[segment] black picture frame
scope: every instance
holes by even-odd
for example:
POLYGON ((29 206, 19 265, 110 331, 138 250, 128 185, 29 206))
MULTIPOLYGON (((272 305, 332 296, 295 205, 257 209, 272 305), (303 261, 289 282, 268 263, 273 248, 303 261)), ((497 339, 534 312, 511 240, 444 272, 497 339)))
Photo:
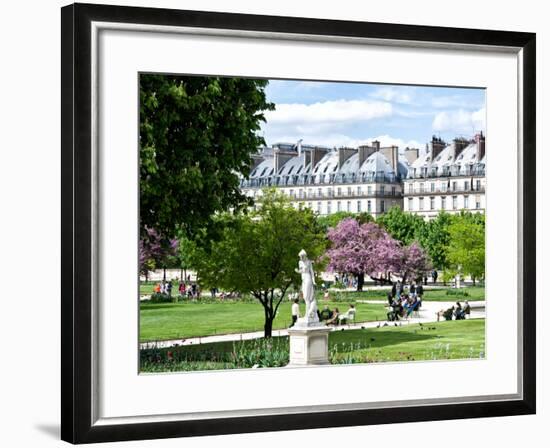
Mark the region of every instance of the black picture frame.
POLYGON ((62 260, 61 288, 62 292, 61 327, 62 344, 61 387, 61 438, 67 442, 80 443, 301 429, 529 414, 536 413, 536 341, 535 296, 532 287, 535 283, 536 269, 535 151, 536 147, 536 37, 534 33, 501 31, 283 17, 84 4, 74 4, 62 8, 61 61, 62 121, 62 214, 61 218, 62 260), (92 422, 92 371, 93 367, 92 330, 92 188, 91 25, 94 20, 124 23, 306 34, 322 36, 337 36, 453 44, 474 44, 489 47, 514 47, 522 52, 522 102, 521 119, 523 149, 520 176, 523 180, 521 201, 522 253, 519 292, 523 294, 521 316, 523 327, 521 346, 523 354, 523 398, 518 400, 384 408, 276 415, 97 426, 92 422))

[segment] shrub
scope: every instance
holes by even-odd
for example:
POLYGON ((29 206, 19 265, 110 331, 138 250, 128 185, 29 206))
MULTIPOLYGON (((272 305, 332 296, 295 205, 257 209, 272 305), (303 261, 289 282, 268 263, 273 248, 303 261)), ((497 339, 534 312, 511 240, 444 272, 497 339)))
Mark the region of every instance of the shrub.
POLYGON ((447 289, 446 291, 446 295, 450 296, 461 297, 469 297, 470 294, 469 294, 467 290, 457 289, 447 289))

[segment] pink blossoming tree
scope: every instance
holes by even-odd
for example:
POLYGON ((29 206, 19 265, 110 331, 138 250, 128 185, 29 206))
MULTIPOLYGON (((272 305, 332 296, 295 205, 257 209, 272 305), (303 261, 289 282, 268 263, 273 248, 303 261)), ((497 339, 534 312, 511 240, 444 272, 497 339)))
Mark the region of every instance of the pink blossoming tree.
POLYGON ((402 252, 398 243, 376 224, 371 222, 360 224, 353 218, 348 218, 341 221, 337 227, 329 230, 328 235, 331 245, 326 254, 329 260, 328 271, 352 274, 357 277, 357 290, 362 290, 365 274, 380 280, 387 272, 400 271, 402 260, 402 252))
POLYGON ((426 253, 417 242, 412 242, 409 246, 402 247, 402 259, 399 271, 401 275, 403 282, 405 282, 409 279, 415 280, 424 277, 426 273, 431 271, 432 267, 430 260, 426 253))
POLYGON ((171 257, 176 257, 178 249, 178 240, 166 238, 154 229, 145 227, 139 242, 139 268, 141 273, 144 274, 147 281, 149 271, 159 268, 164 268, 164 273, 163 277, 166 281, 166 266, 171 257))
POLYGON ((372 222, 360 224, 353 218, 348 218, 341 221, 338 226, 329 230, 328 235, 331 245, 326 254, 329 261, 327 270, 334 272, 352 274, 357 277, 357 290, 359 291, 363 289, 365 274, 378 281, 388 281, 388 273, 398 273, 405 281, 409 278, 417 278, 431 269, 428 257, 422 248, 415 241, 408 246, 402 246, 387 233, 383 228, 372 222))

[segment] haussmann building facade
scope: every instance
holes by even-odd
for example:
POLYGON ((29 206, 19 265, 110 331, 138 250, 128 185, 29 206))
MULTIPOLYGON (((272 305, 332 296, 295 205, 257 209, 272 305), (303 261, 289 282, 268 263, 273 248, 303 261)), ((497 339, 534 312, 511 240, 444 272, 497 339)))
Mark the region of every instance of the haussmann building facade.
POLYGON ((397 146, 381 147, 378 141, 355 148, 333 148, 312 145, 279 143, 269 147, 261 148, 253 158, 254 162, 249 178, 241 180, 241 188, 246 195, 256 199, 260 198, 263 188, 275 187, 289 198, 295 207, 307 207, 322 215, 343 211, 356 213, 367 212, 376 217, 395 206, 429 219, 441 210, 457 212, 462 209, 483 212, 485 207, 485 137, 480 133, 472 140, 456 139, 449 145, 434 136, 423 155, 418 148, 406 148, 401 154, 397 146))

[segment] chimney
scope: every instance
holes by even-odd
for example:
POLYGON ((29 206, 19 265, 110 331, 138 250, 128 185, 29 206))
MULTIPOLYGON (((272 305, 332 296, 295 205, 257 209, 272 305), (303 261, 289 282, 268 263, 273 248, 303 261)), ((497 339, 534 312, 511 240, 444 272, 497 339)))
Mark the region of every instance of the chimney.
POLYGON ((419 149, 417 148, 409 148, 407 147, 404 154, 408 162, 411 164, 419 157, 419 149))
POLYGON ((297 156, 297 152, 293 151, 286 151, 278 148, 274 150, 274 159, 275 175, 279 172, 280 168, 289 160, 292 158, 297 156))
POLYGON ((481 130, 480 133, 475 135, 475 141, 477 145, 477 161, 480 162, 483 158, 485 155, 485 137, 482 132, 481 130))
POLYGON ((252 172, 264 159, 264 157, 260 154, 253 154, 251 157, 251 166, 250 171, 252 172))
POLYGON ((389 161, 391 165, 393 171, 397 174, 398 160, 398 147, 396 146, 391 146, 389 147, 385 147, 380 149, 380 151, 389 161))
POLYGON ((380 149, 380 142, 376 140, 372 142, 372 147, 375 148, 375 151, 379 151, 380 149))
POLYGON ((338 148, 338 169, 339 171, 347 159, 348 160, 353 154, 357 153, 357 149, 351 148, 342 147, 338 148))
POLYGON ((360 168, 367 158, 375 152, 379 150, 379 149, 379 142, 374 142, 373 141, 373 146, 369 146, 365 145, 359 146, 358 151, 359 166, 360 168), (378 144, 378 146, 375 146, 376 143, 378 144))
POLYGON ((452 141, 454 141, 455 147, 455 151, 454 158, 458 157, 463 150, 469 145, 469 141, 467 139, 463 138, 456 138, 452 141))
POLYGON ((320 148, 316 146, 311 152, 311 161, 312 165, 311 169, 313 173, 313 170, 321 159, 325 156, 328 151, 328 150, 324 148, 320 148))
POLYGON ((437 137, 435 136, 436 135, 432 136, 432 162, 437 157, 446 146, 446 144, 441 138, 437 137))

